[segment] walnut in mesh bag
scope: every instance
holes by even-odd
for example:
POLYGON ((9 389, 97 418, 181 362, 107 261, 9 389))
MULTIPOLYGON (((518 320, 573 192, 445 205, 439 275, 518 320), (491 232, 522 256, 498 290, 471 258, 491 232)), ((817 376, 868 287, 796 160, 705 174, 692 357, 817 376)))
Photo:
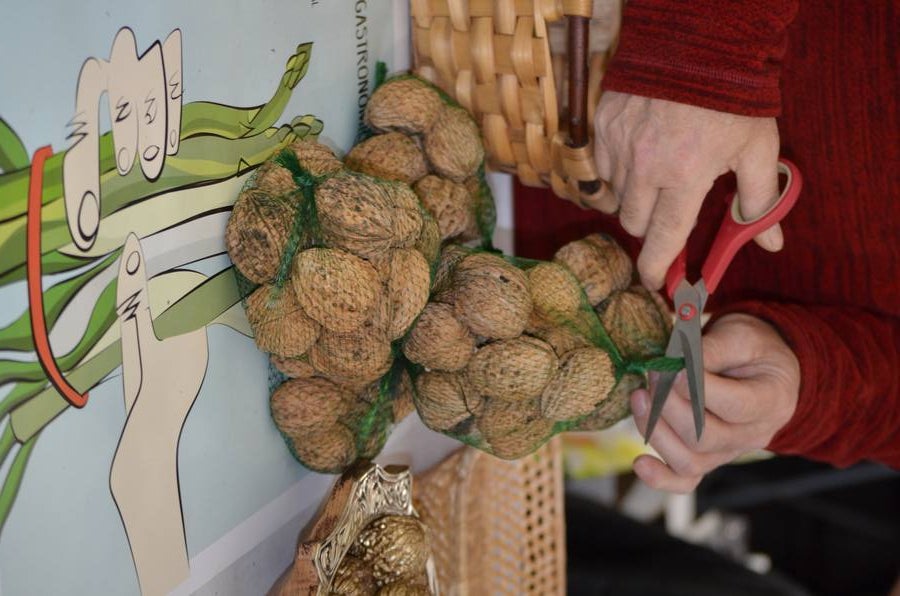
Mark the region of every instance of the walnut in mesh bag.
POLYGON ((293 175, 288 169, 273 161, 267 161, 260 165, 255 174, 254 183, 255 188, 274 196, 287 195, 297 190, 297 186, 294 180, 293 175))
POLYGON ((403 183, 391 181, 382 182, 388 195, 392 214, 393 223, 392 228, 393 233, 391 246, 397 248, 405 248, 412 247, 418 241, 423 223, 423 214, 417 197, 410 187, 403 183))
POLYGON ((291 439, 289 443, 294 454, 306 467, 312 470, 325 473, 336 473, 345 469, 357 459, 356 443, 353 433, 343 425, 337 423, 330 425, 316 428, 311 430, 298 439, 291 439))
POLYGON ((384 375, 390 368, 392 361, 391 345, 386 335, 376 329, 364 328, 345 333, 323 330, 318 340, 309 352, 309 359, 315 369, 326 376, 340 382, 347 382, 352 384, 373 382, 384 375))
POLYGON ((281 432, 293 439, 302 440, 305 433, 313 428, 329 426, 334 423, 349 410, 353 396, 330 381, 320 378, 310 378, 308 379, 291 379, 281 384, 273 393, 270 399, 270 408, 274 422, 281 432))
POLYGON ((474 199, 466 187, 456 182, 433 175, 424 177, 415 184, 414 189, 422 204, 437 221, 442 240, 456 240, 462 242, 477 239, 479 235, 475 213, 474 199))
POLYGON ((315 190, 315 203, 323 240, 330 247, 341 248, 362 257, 380 256, 396 244, 393 202, 388 184, 379 182, 367 176, 351 173, 338 173, 321 183, 315 190))
POLYGON ((575 330, 574 326, 564 325, 542 328, 533 328, 529 330, 530 333, 542 340, 552 347, 557 356, 561 358, 569 352, 575 349, 589 347, 592 345, 585 335, 575 330))
POLYGON ((425 152, 434 172, 459 183, 476 174, 484 159, 484 150, 478 127, 466 109, 447 105, 439 114, 433 125, 425 135, 424 142, 425 152))
POLYGON ((531 291, 534 308, 533 316, 551 325, 563 324, 577 319, 583 307, 582 300, 583 293, 579 282, 567 268, 556 263, 548 262, 543 262, 529 268, 526 272, 531 291))
POLYGON ((426 260, 430 264, 438 260, 441 249, 441 236, 439 227, 435 219, 429 214, 423 214, 422 219, 422 226, 417 239, 413 246, 417 250, 422 253, 426 260))
POLYGON ((431 371, 420 374, 415 381, 416 391, 416 407, 424 423, 435 431, 449 431, 479 412, 483 406, 482 398, 477 392, 473 391, 462 374, 437 371, 431 371))
POLYGON ((538 339, 524 337, 494 342, 481 347, 472 357, 466 368, 466 377, 475 390, 484 396, 512 402, 530 400, 539 397, 557 369, 558 359, 550 346, 538 339))
POLYGON ((380 293, 380 286, 375 269, 365 260, 342 250, 323 248, 312 248, 298 254, 294 262, 292 282, 298 301, 308 315, 327 329, 337 332, 348 332, 357 329, 371 314, 380 293))
POLYGON ((500 257, 489 253, 476 253, 465 257, 455 268, 450 284, 455 314, 474 334, 489 339, 510 339, 520 336, 527 325, 532 309, 532 300, 527 280, 523 272, 500 257))
POLYGON ((382 179, 399 181, 411 185, 426 175, 428 171, 424 155, 414 140, 397 131, 371 137, 354 146, 345 158, 345 163, 350 169, 382 179))
POLYGON ((618 291, 597 308, 602 324, 615 344, 626 358, 637 359, 662 355, 665 351, 671 329, 671 322, 667 314, 660 310, 660 301, 656 300, 649 291, 641 286, 635 286, 626 290, 618 291))
POLYGON ((303 379, 315 376, 315 371, 306 356, 294 358, 288 358, 282 357, 272 354, 270 357, 270 363, 282 374, 289 378, 299 378, 303 379))
POLYGON ((297 159, 300 166, 314 176, 324 176, 335 173, 343 169, 343 164, 335 155, 331 149, 325 145, 314 141, 300 141, 289 146, 297 159))
POLYGON ((260 349, 283 358, 296 358, 304 354, 316 341, 320 332, 320 325, 308 316, 301 307, 291 286, 280 289, 270 285, 261 285, 246 300, 246 314, 254 335, 255 342, 260 349))
POLYGON ((551 436, 553 429, 553 422, 541 416, 538 400, 532 400, 525 402, 510 402, 489 397, 486 401, 482 414, 477 418, 477 426, 489 446, 491 453, 505 459, 515 459, 526 455, 542 444, 551 436))
POLYGON ((569 243, 558 250, 554 256, 554 261, 568 268, 581 283, 591 305, 595 306, 604 300, 614 291, 627 288, 631 282, 633 274, 633 266, 627 253, 612 239, 600 234, 592 234, 582 239, 569 243))
POLYGON ((444 108, 444 104, 438 93, 424 81, 411 77, 403 77, 386 81, 375 90, 366 107, 365 119, 368 124, 378 130, 394 130, 411 134, 421 134, 430 129, 444 108))
POLYGON ((588 431, 601 430, 609 427, 627 416, 630 410, 630 396, 633 391, 641 387, 645 387, 645 382, 642 376, 628 373, 623 376, 608 395, 590 414, 580 421, 574 430, 588 431))
POLYGON ((261 284, 273 281, 280 267, 282 256, 287 247, 294 221, 294 210, 287 198, 275 197, 261 190, 245 190, 238 197, 227 225, 225 239, 226 247, 230 258, 240 272, 253 283, 261 284))
POLYGON ((404 353, 409 360, 430 369, 448 371, 457 371, 463 369, 469 361, 475 348, 475 339, 469 330, 454 317, 452 306, 439 303, 429 303, 420 315, 403 346, 404 353))
POLYGON ((388 297, 392 316, 388 331, 388 337, 392 340, 402 337, 416 318, 422 311, 428 302, 431 280, 429 264, 421 253, 414 249, 396 249, 392 254, 388 284, 388 297))
POLYGON ((542 415, 552 420, 563 421, 590 414, 600 402, 604 400, 615 384, 615 368, 608 354, 599 348, 589 347, 572 350, 563 357, 559 369, 544 390, 541 401, 542 415))

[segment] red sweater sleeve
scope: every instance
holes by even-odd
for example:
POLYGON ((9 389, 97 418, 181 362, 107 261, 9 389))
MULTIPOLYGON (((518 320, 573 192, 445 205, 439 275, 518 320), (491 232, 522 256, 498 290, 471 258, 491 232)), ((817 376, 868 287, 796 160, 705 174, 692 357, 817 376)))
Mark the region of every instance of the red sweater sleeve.
POLYGON ((779 87, 780 67, 786 44, 786 28, 797 12, 797 0, 691 0, 630 0, 625 7, 619 44, 603 81, 604 89, 669 100, 743 115, 773 117, 780 114, 781 98, 779 87))
POLYGON ((777 453, 803 456, 828 462, 838 466, 846 466, 862 460, 875 460, 900 470, 900 330, 900 319, 876 315, 863 310, 835 307, 818 307, 756 302, 743 302, 728 307, 727 312, 742 312, 756 316, 775 325, 800 360, 801 384, 798 405, 792 420, 772 439, 769 449, 777 453))

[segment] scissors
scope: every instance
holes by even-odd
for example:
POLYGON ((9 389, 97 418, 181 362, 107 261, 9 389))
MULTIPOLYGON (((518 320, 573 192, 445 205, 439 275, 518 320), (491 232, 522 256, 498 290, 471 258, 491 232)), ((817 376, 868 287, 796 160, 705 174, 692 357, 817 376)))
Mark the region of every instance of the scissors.
MULTIPOLYGON (((730 204, 701 271, 701 279, 692 285, 686 281, 686 247, 667 271, 666 290, 675 307, 676 321, 665 354, 672 358, 684 358, 687 375, 696 434, 699 441, 703 430, 705 413, 704 375, 701 336, 701 316, 709 295, 714 292, 738 250, 753 238, 782 220, 795 204, 802 187, 802 176, 794 164, 782 158, 778 164, 779 173, 787 176, 784 189, 774 204, 758 218, 747 221, 741 216, 738 202, 734 193, 728 198, 730 204)), ((649 440, 670 392, 678 371, 660 373, 654 393, 644 441, 649 440)))

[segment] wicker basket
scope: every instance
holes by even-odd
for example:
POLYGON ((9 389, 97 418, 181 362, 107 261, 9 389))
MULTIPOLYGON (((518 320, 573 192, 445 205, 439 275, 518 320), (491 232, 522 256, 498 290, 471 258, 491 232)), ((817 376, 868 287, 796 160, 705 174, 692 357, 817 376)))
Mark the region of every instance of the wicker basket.
POLYGON ((495 595, 565 595, 565 547, 562 463, 559 439, 554 439, 533 454, 517 461, 501 460, 469 447, 461 449, 426 474, 417 477, 414 489, 414 502, 422 520, 431 529, 432 551, 442 594, 460 596, 488 594, 495 595))
POLYGON ((599 100, 599 83, 618 30, 622 0, 411 0, 414 66, 416 73, 438 85, 474 114, 481 125, 491 168, 516 174, 524 185, 552 188, 555 193, 584 207, 598 207, 609 189, 599 177, 593 157, 592 128, 593 114, 599 100))

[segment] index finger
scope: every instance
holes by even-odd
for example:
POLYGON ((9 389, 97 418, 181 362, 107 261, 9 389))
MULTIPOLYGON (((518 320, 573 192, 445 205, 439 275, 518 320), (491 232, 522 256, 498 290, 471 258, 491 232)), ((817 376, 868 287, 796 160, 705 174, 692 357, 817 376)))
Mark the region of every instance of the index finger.
POLYGON ((665 188, 661 189, 648 225, 643 245, 637 261, 637 267, 643 283, 647 288, 655 290, 661 288, 665 280, 666 272, 685 245, 695 222, 704 198, 712 185, 704 187, 696 187, 692 189, 677 189, 665 188))

